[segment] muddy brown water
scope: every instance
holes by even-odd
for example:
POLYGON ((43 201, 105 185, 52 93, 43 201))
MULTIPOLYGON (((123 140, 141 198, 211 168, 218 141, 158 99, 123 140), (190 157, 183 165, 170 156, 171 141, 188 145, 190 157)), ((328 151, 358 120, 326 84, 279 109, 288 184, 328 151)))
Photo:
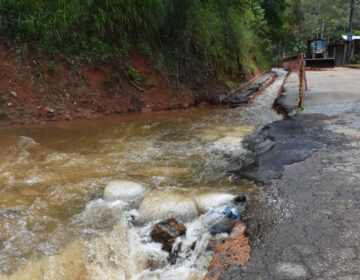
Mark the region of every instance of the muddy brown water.
MULTIPOLYGON (((180 192, 192 198, 204 192, 225 192, 236 194, 259 192, 258 188, 251 182, 239 178, 228 172, 238 166, 228 158, 244 155, 247 151, 242 145, 243 138, 252 133, 253 129, 281 118, 271 107, 286 74, 279 70, 278 77, 272 85, 248 107, 237 109, 228 109, 213 107, 153 113, 138 113, 107 117, 98 120, 48 123, 40 126, 5 128, 0 131, 0 279, 202 279, 212 254, 200 248, 195 259, 191 252, 173 267, 166 263, 154 269, 149 269, 149 255, 164 254, 158 245, 151 242, 148 236, 151 225, 129 227, 123 209, 116 204, 102 200, 103 189, 111 179, 122 178, 140 182, 150 189, 163 189, 175 193, 180 192)), ((190 229, 196 227, 196 220, 188 225, 190 229)))

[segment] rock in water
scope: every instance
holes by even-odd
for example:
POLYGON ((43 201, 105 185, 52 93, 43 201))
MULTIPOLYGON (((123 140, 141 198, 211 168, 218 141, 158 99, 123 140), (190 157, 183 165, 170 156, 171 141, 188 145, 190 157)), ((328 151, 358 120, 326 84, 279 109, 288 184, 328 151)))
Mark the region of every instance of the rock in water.
POLYGON ((173 244, 178 236, 185 234, 186 230, 186 229, 185 225, 179 222, 175 219, 174 218, 170 218, 162 221, 156 224, 153 229, 151 233, 151 236, 154 241, 163 244, 163 245, 162 249, 171 253, 173 244))
POLYGON ((108 201, 121 200, 133 207, 137 207, 142 199, 143 199, 146 193, 146 187, 138 183, 132 181, 124 180, 114 180, 109 182, 104 191, 104 199, 108 201))
POLYGON ((235 197, 233 201, 235 206, 237 209, 240 215, 245 211, 249 201, 249 199, 247 195, 240 195, 236 197, 235 197))
POLYGON ((210 192, 204 194, 198 195, 195 199, 201 213, 206 213, 215 208, 219 206, 226 205, 230 203, 235 197, 234 195, 226 193, 218 192, 210 192))
POLYGON ((165 189, 161 190, 156 190, 148 194, 143 200, 140 205, 139 210, 139 214, 137 220, 138 223, 146 223, 150 221, 157 220, 162 220, 170 218, 174 218, 184 223, 192 220, 198 217, 198 211, 196 203, 188 196, 183 193, 176 190, 168 190, 165 189))

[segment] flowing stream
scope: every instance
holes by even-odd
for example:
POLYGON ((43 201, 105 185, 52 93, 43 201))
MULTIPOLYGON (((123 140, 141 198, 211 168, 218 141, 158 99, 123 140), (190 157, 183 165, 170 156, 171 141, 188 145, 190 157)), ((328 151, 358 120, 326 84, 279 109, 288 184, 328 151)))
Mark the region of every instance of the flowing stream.
POLYGON ((138 113, 108 117, 89 121, 57 122, 38 126, 3 128, 0 132, 0 279, 149 279, 203 279, 213 252, 206 250, 209 235, 204 233, 200 218, 186 222, 187 232, 182 241, 183 245, 175 264, 167 263, 168 253, 162 250, 159 243, 152 242, 149 233, 156 220, 137 225, 130 221, 138 214, 138 209, 125 209, 120 201, 104 201, 103 190, 107 183, 114 179, 126 179, 141 183, 154 195, 166 195, 192 200, 205 193, 227 192, 232 194, 259 193, 259 189, 252 183, 241 179, 229 171, 238 168, 235 158, 240 158, 248 152, 242 145, 243 138, 252 133, 253 129, 282 118, 271 107, 285 76, 285 72, 276 69, 278 77, 272 85, 249 106, 237 109, 228 109, 216 107, 149 113, 138 113), (197 240, 195 249, 188 249, 197 240))

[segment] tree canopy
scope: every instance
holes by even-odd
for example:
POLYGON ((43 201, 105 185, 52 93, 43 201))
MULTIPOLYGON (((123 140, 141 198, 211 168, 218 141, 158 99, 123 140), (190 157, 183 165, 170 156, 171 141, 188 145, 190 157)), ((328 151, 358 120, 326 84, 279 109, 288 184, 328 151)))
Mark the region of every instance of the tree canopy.
MULTIPOLYGON (((341 40, 341 35, 344 35, 348 33, 349 24, 350 2, 349 0, 320 0, 316 1, 310 0, 287 0, 286 19, 287 32, 284 34, 290 38, 282 51, 289 52, 297 52, 305 48, 307 40, 313 38, 315 34, 331 41, 341 40)), ((355 1, 354 25, 353 25, 354 33, 360 33, 360 1, 355 1)))
MULTIPOLYGON (((114 55, 126 56, 130 49, 136 49, 150 56, 156 66, 172 65, 174 69, 204 69, 220 73, 252 72, 258 67, 264 67, 275 62, 284 55, 298 52, 304 48, 306 40, 310 38, 316 33, 333 40, 347 33, 349 12, 349 0, 176 0, 109 0, 105 1, 85 0, 0 0, 0 36, 8 42, 13 42, 25 49, 32 48, 41 54, 52 56, 61 53, 89 60, 105 60, 114 55)), ((360 1, 356 1, 356 10, 354 20, 354 30, 360 32, 360 1)))

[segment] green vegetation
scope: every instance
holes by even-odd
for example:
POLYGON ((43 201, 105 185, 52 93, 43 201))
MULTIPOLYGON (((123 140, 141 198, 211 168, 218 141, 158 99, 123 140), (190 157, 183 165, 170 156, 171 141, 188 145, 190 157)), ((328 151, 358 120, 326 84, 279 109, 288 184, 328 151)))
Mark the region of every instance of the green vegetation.
MULTIPOLYGON (((285 25, 278 41, 279 45, 279 55, 284 53, 287 55, 295 54, 301 51, 305 51, 307 40, 313 38, 316 33, 321 37, 326 38, 330 41, 341 41, 341 35, 347 35, 349 27, 350 0, 287 0, 287 7, 285 11, 285 25)), ((355 1, 354 21, 353 25, 354 35, 360 34, 360 1, 355 1)))
POLYGON ((49 61, 47 64, 47 69, 49 73, 53 75, 55 70, 56 66, 54 61, 49 61))
POLYGON ((350 64, 359 64, 360 60, 360 56, 357 54, 355 54, 350 60, 350 64))
POLYGON ((349 22, 350 4, 350 0, 321 0, 317 1, 303 0, 303 8, 305 12, 305 19, 303 28, 306 36, 310 36, 314 33, 320 34, 327 38, 340 38, 342 35, 347 34, 348 30, 349 22))
MULTIPOLYGON (((284 56, 298 53, 306 48, 306 42, 315 32, 331 39, 336 39, 347 32, 349 9, 349 0, 158 0, 20 0, 0 0, 0 34, 3 40, 13 47, 15 42, 15 49, 19 59, 25 58, 30 51, 51 57, 59 53, 72 56, 73 60, 92 62, 98 60, 105 61, 110 58, 118 64, 122 63, 124 73, 130 69, 128 63, 132 49, 149 58, 154 68, 160 73, 166 67, 170 75, 176 78, 178 84, 187 82, 188 77, 206 77, 210 74, 215 74, 223 80, 237 82, 239 78, 261 68, 276 64, 284 56), (190 71, 192 75, 180 75, 190 71)), ((355 35, 360 32, 360 21, 359 2, 357 2, 354 20, 355 35)))
POLYGON ((129 67, 127 71, 126 72, 126 76, 128 79, 128 80, 133 82, 137 85, 140 86, 142 81, 141 77, 137 71, 137 70, 132 67, 129 67))
POLYGON ((209 73, 225 73, 236 78, 239 73, 247 74, 261 67, 268 67, 268 57, 274 49, 272 43, 277 37, 277 28, 281 28, 284 22, 285 0, 145 0, 108 0, 104 1, 84 0, 0 0, 0 32, 3 38, 10 42, 16 42, 19 47, 19 55, 23 56, 28 47, 42 55, 52 56, 61 53, 71 56, 81 61, 107 60, 109 57, 128 58, 131 49, 136 49, 140 53, 151 57, 155 67, 160 71, 163 65, 172 69, 172 75, 182 70, 190 71, 203 76, 209 73))

